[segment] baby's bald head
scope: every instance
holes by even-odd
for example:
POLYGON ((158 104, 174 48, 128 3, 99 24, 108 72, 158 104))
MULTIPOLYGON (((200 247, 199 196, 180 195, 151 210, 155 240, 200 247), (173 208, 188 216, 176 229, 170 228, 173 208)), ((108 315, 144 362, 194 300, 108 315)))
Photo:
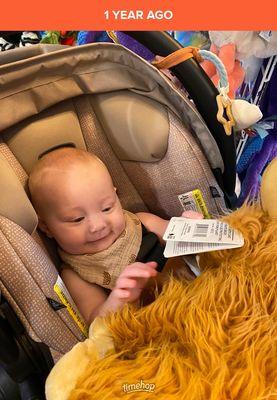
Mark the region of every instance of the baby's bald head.
POLYGON ((33 168, 29 177, 28 183, 32 201, 35 208, 38 213, 43 213, 44 205, 47 205, 48 200, 53 196, 55 196, 55 187, 54 182, 59 180, 62 181, 69 176, 72 171, 77 168, 83 168, 84 171, 89 168, 94 171, 94 173, 101 171, 109 175, 107 168, 98 157, 86 151, 70 147, 64 147, 45 154, 42 158, 37 161, 33 168))

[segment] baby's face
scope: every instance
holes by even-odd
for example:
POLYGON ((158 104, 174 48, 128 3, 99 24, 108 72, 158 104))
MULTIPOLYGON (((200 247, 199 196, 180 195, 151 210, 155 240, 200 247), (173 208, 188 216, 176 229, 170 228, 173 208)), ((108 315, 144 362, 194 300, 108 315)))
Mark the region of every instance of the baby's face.
POLYGON ((109 174, 104 167, 97 163, 94 163, 88 166, 84 165, 75 166, 70 172, 59 172, 48 187, 47 194, 47 208, 43 213, 42 221, 40 223, 41 229, 45 231, 48 236, 55 238, 59 246, 65 251, 72 254, 84 254, 88 253, 92 254, 107 249, 119 236, 125 228, 125 220, 122 208, 109 174))

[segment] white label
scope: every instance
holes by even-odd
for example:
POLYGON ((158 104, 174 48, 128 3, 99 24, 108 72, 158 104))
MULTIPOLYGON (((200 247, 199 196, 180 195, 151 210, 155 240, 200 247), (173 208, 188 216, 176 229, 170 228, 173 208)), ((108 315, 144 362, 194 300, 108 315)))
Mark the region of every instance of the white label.
POLYGON ((196 202, 195 202, 193 197, 192 192, 189 192, 184 194, 178 195, 178 198, 184 210, 190 210, 194 211, 199 212, 196 202))
POLYGON ((270 42, 272 36, 272 32, 271 30, 269 31, 260 31, 259 36, 261 37, 268 42, 270 42))
POLYGON ((167 241, 164 253, 165 257, 171 257, 179 255, 184 255, 224 249, 240 247, 244 245, 244 240, 241 234, 224 222, 212 219, 208 220, 204 220, 188 219, 180 217, 173 217, 170 221, 163 237, 163 239, 167 241))
POLYGON ((184 210, 188 211, 190 210, 202 213, 205 218, 210 218, 207 207, 203 198, 202 193, 199 188, 194 190, 186 193, 185 193, 178 195, 178 198, 184 210))

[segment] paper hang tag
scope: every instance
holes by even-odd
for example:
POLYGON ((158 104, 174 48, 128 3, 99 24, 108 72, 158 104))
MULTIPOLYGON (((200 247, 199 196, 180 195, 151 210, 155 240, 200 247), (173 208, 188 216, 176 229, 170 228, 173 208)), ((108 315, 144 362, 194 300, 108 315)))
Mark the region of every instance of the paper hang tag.
POLYGON ((219 250, 232 249, 241 247, 242 245, 223 244, 223 245, 216 243, 206 243, 186 242, 182 242, 168 241, 164 251, 164 255, 166 258, 189 255, 219 250))
POLYGON ((184 255, 224 249, 242 247, 244 243, 244 240, 241 234, 224 222, 216 220, 200 220, 188 219, 180 217, 173 217, 170 221, 163 237, 163 239, 167 241, 164 253, 164 257, 171 257, 179 255, 184 255))
POLYGON ((241 234, 226 223, 215 219, 207 219, 203 220, 195 219, 191 219, 180 217, 173 217, 170 221, 163 237, 164 240, 168 241, 168 240, 188 242, 208 243, 231 244, 243 244, 243 238, 241 234))

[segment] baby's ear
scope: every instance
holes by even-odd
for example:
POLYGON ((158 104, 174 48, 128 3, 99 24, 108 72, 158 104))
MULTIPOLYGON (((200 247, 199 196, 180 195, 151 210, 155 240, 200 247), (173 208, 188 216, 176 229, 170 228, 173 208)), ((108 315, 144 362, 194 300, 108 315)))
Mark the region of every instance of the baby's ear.
POLYGON ((52 238, 53 236, 48 228, 48 227, 44 220, 43 221, 39 215, 38 217, 38 225, 39 229, 47 235, 47 237, 52 238))
POLYGON ((114 188, 115 192, 117 192, 117 188, 115 186, 114 188))

